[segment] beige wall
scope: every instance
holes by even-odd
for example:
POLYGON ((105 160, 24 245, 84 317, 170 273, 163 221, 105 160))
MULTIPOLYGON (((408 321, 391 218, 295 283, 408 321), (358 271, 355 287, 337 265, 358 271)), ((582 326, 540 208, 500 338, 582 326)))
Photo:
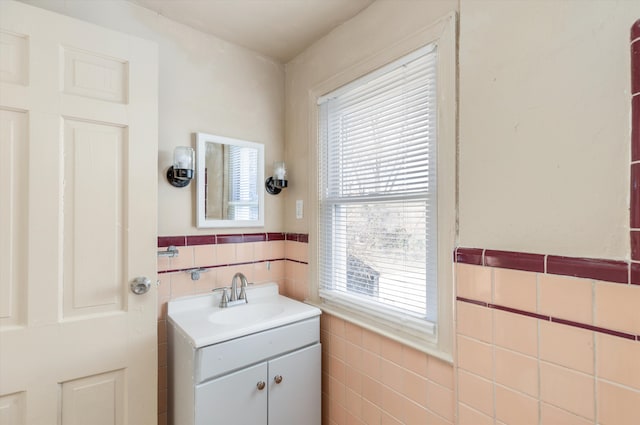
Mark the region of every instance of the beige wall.
POLYGON ((630 123, 629 28, 640 15, 640 1, 490 1, 462 0, 460 9, 460 85, 459 240, 461 246, 477 247, 593 258, 624 259, 629 257, 628 216, 630 123))
MULTIPOLYGON (((173 148, 180 145, 196 146, 191 133, 199 131, 258 142, 265 144, 266 165, 284 156, 284 67, 276 61, 246 49, 192 29, 125 1, 84 0, 28 0, 24 2, 157 42, 159 49, 159 82, 158 235, 213 234, 215 230, 199 230, 195 228, 195 184, 191 183, 188 188, 180 189, 169 185, 165 177, 166 171, 171 164, 173 148)), ((282 198, 266 195, 265 228, 239 230, 245 232, 282 231, 282 198)), ((224 229, 223 233, 232 233, 239 229, 224 229)))

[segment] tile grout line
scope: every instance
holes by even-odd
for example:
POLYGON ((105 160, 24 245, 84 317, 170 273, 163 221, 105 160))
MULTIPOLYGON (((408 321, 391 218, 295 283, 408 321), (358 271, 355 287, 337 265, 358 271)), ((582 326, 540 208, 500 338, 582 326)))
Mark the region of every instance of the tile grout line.
MULTIPOLYGON (((541 321, 537 319, 536 323, 537 339, 536 361, 537 375, 537 396, 538 418, 538 424, 542 425, 542 409, 541 380, 540 352, 541 340, 541 334, 540 329, 541 325, 541 321)), ((536 273, 536 313, 540 313, 540 273, 536 273)), ((545 255, 544 270, 546 274, 546 263, 547 256, 545 255)))
MULTIPOLYGON (((597 358, 598 354, 597 339, 597 332, 592 330, 593 356, 593 370, 594 380, 593 384, 594 392, 594 423, 598 424, 598 415, 597 402, 598 398, 597 387, 597 358)), ((595 327, 596 322, 597 310, 596 301, 597 303, 596 294, 596 281, 592 279, 591 281, 592 317, 592 323, 595 327)), ((632 282, 630 281, 630 273, 628 282, 632 282)), ((631 269, 629 264, 629 273, 631 269)))
POLYGON ((631 386, 605 378, 601 378, 600 381, 605 383, 631 392, 640 395, 640 388, 638 388, 631 386))
MULTIPOLYGON (((495 312, 491 310, 491 325, 492 329, 491 336, 491 343, 492 365, 492 377, 491 381, 492 385, 492 391, 493 417, 494 423, 497 423, 497 407, 496 376, 496 348, 495 335, 496 331, 495 316, 495 312)), ((491 270, 491 303, 487 303, 487 306, 492 304, 495 300, 495 270, 493 267, 491 270)), ((484 256, 485 250, 483 250, 483 258, 484 256)))

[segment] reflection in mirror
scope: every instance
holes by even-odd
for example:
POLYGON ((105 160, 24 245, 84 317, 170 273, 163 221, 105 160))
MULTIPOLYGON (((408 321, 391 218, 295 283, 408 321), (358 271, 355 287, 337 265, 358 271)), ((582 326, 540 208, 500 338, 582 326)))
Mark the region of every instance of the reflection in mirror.
POLYGON ((209 219, 258 220, 259 207, 256 183, 257 179, 258 150, 255 148, 207 142, 206 146, 205 167, 205 217, 209 219))
POLYGON ((197 172, 198 178, 197 183, 198 189, 197 204, 197 227, 232 227, 263 226, 264 220, 263 201, 264 197, 261 184, 264 173, 264 148, 262 144, 223 137, 202 133, 196 133, 198 162, 197 172))

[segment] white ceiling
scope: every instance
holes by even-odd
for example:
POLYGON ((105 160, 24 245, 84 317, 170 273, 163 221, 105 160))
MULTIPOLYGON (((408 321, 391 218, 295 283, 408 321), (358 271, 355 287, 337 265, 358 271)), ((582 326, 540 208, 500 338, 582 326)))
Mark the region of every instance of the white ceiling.
POLYGON ((243 46, 286 63, 311 44, 370 5, 374 0, 129 0, 166 17, 233 43, 243 46))

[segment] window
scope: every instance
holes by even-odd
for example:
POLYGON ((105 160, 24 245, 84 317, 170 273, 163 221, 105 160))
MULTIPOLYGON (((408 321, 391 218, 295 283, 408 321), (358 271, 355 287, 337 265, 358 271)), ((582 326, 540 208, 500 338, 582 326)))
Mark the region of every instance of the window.
MULTIPOLYGON (((440 336, 450 339, 450 330, 444 330, 442 324, 451 325, 450 310, 452 291, 451 263, 455 222, 455 108, 450 101, 443 106, 442 98, 455 99, 455 68, 440 64, 443 43, 436 40, 370 73, 360 77, 318 98, 318 224, 317 269, 318 293, 325 307, 338 310, 347 319, 363 322, 411 345, 449 351, 450 341, 441 344, 440 336), (453 74, 440 81, 442 70, 450 70, 453 74), (438 150, 445 143, 443 155, 438 150)), ((454 44, 450 43, 443 47, 449 50, 446 60, 451 61, 454 44)))

